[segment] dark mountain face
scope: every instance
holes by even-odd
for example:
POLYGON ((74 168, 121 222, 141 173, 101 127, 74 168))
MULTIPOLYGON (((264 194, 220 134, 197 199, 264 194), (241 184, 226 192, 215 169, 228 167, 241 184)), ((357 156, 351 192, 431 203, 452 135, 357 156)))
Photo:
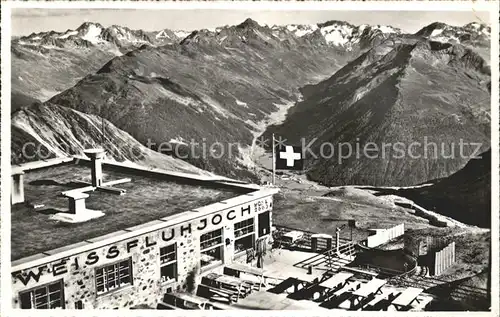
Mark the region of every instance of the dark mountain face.
POLYGON ((33 46, 29 45, 17 46, 13 45, 11 49, 12 55, 12 73, 11 77, 12 89, 12 99, 11 109, 14 111, 22 107, 31 105, 33 100, 45 101, 56 94, 68 88, 90 72, 96 71, 100 67, 108 60, 114 56, 114 54, 98 50, 88 49, 48 49, 43 46, 33 46))
POLYGON ((427 209, 435 211, 443 215, 451 217, 461 222, 486 228, 491 227, 491 150, 488 150, 468 162, 463 169, 447 177, 434 181, 432 185, 420 187, 388 191, 385 193, 402 196, 412 200, 427 209))
MULTIPOLYGON (((42 32, 12 39, 12 90, 15 95, 25 95, 37 100, 44 101, 71 87, 88 74, 92 74, 113 57, 120 56, 145 45, 154 47, 178 43, 191 34, 190 42, 200 40, 206 44, 230 46, 242 42, 249 41, 249 45, 275 45, 279 42, 291 49, 297 38, 309 39, 305 45, 328 45, 338 47, 340 51, 355 51, 359 46, 365 48, 371 40, 386 36, 385 32, 367 26, 363 27, 366 39, 360 40, 356 32, 359 28, 336 21, 331 21, 328 26, 302 25, 291 27, 276 26, 271 29, 260 25, 254 20, 248 19, 237 26, 220 27, 214 31, 202 30, 194 32, 174 31, 167 29, 155 32, 146 32, 116 25, 105 27, 98 23, 85 22, 75 30, 42 32)), ((32 104, 25 98, 16 98, 12 106, 13 110, 32 104)), ((395 32, 398 30, 385 27, 384 31, 395 32)))
POLYGON ((269 129, 267 133, 274 132, 293 143, 306 145, 315 140, 311 147, 311 152, 306 152, 308 176, 313 180, 329 185, 361 184, 366 185, 411 185, 446 176, 463 167, 475 150, 476 142, 482 152, 490 147, 490 99, 487 85, 490 79, 488 69, 481 57, 463 46, 408 39, 399 42, 389 41, 372 49, 341 69, 333 76, 317 85, 307 86, 302 89, 304 100, 291 110, 283 124, 269 129))

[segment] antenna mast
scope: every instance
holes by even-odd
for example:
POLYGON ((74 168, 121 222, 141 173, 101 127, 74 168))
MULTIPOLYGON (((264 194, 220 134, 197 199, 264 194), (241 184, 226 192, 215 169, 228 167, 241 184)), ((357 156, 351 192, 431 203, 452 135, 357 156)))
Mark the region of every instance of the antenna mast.
POLYGON ((101 142, 101 146, 104 150, 105 131, 105 126, 104 117, 101 117, 102 124, 101 133, 102 131, 101 142))
POLYGON ((276 166, 275 148, 275 136, 273 132, 272 134, 272 185, 275 186, 275 182, 276 166))

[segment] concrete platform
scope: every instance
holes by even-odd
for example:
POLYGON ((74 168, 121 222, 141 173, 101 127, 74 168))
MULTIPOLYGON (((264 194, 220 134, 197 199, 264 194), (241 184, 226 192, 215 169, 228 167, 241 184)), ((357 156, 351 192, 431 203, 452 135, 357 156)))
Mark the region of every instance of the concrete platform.
POLYGON ((57 213, 49 217, 50 220, 58 221, 68 223, 80 223, 84 222, 101 217, 105 215, 102 211, 96 210, 87 209, 84 211, 80 212, 76 214, 66 213, 57 213))

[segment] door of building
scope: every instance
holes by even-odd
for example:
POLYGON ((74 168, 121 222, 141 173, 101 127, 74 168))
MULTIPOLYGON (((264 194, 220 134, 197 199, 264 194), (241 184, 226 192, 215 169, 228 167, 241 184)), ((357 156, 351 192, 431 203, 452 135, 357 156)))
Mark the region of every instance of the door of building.
POLYGON ((258 219, 258 236, 260 237, 262 236, 270 233, 270 212, 269 211, 259 214, 258 219))

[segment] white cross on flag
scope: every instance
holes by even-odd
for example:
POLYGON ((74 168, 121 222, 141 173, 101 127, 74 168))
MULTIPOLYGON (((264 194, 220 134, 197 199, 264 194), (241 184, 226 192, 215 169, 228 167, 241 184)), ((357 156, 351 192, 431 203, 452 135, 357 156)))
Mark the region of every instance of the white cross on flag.
POLYGON ((275 160, 275 164, 276 169, 287 170, 303 170, 303 165, 302 148, 299 146, 280 145, 275 148, 276 153, 275 160))

